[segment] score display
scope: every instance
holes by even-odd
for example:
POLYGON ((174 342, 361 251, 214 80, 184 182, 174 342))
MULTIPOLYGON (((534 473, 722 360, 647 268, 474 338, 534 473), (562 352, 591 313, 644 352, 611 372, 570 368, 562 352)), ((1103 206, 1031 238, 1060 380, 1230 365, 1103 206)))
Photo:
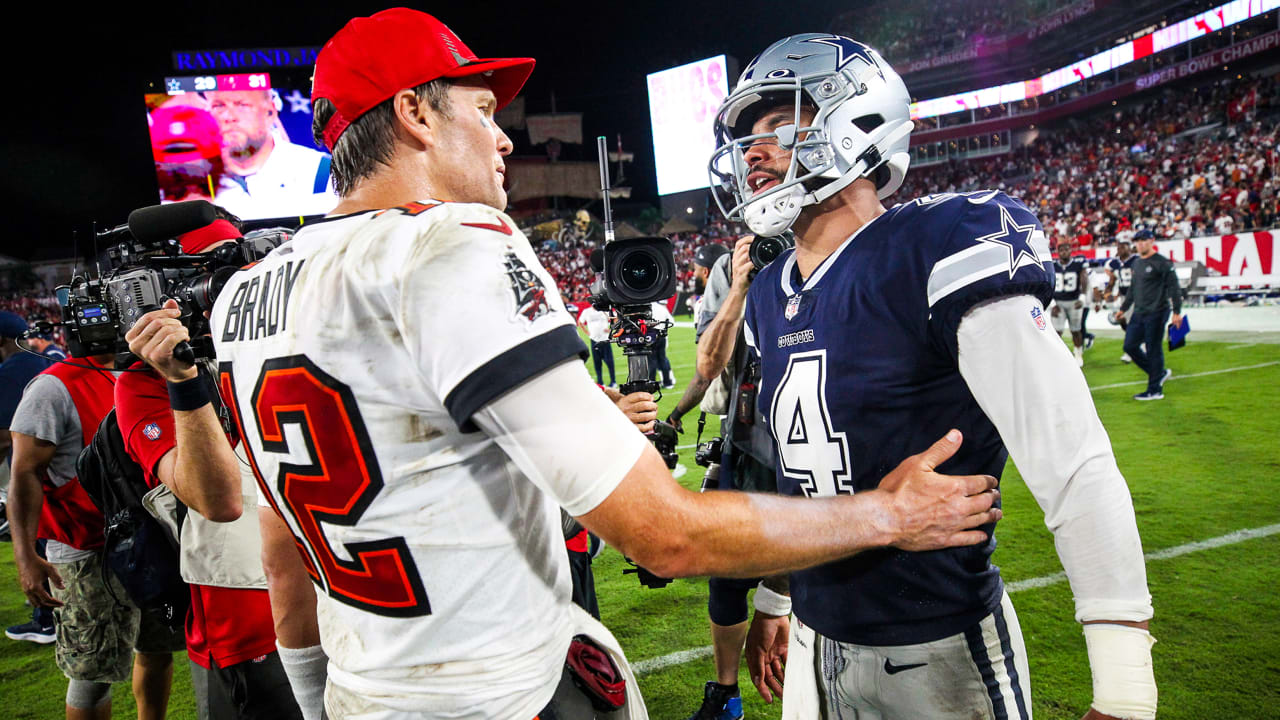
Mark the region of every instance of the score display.
POLYGON ((725 55, 721 55, 647 75, 647 80, 658 189, 660 196, 708 187, 710 182, 706 165, 715 149, 713 126, 716 113, 728 92, 727 64, 725 55))
POLYGON ((179 95, 191 92, 229 91, 244 90, 266 90, 271 88, 270 76, 266 73, 252 73, 248 74, 232 74, 177 77, 165 77, 165 87, 168 95, 179 95))

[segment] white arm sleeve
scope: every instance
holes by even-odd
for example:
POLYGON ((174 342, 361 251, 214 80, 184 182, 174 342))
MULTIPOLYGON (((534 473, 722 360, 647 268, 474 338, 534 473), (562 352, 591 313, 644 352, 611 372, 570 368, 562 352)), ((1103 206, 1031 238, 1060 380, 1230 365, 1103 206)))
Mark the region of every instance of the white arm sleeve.
POLYGON ((580 516, 594 509, 612 492, 638 460, 648 441, 590 379, 582 362, 575 359, 563 362, 528 380, 483 406, 472 415, 472 420, 501 447, 526 476, 573 516, 580 516))
POLYGON ((1075 598, 1077 621, 1102 620, 1143 621, 1154 614, 1146 581, 1144 558, 1128 487, 1117 466, 1108 437, 1097 414, 1086 381, 1063 343, 1051 331, 1038 327, 1031 309, 1040 307, 1039 301, 1026 294, 979 304, 963 317, 957 335, 959 371, 982 409, 996 426, 1018 469, 1043 511, 1075 598))

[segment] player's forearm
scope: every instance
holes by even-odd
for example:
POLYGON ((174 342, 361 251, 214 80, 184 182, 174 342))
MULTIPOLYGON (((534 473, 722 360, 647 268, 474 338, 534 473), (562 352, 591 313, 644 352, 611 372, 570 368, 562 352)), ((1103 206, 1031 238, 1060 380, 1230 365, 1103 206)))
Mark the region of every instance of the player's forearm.
POLYGON ((715 318, 704 332, 698 343, 697 372, 705 378, 715 378, 722 372, 729 362, 742 323, 746 297, 746 289, 734 286, 727 294, 715 318))
POLYGON ((190 411, 174 411, 176 443, 174 451, 173 480, 171 490, 186 504, 210 520, 224 522, 237 519, 242 511, 241 477, 237 458, 226 437, 211 404, 190 411))
POLYGON ((789 584, 790 574, 779 574, 769 576, 762 579, 761 584, 774 592, 784 595, 790 595, 789 584))
POLYGON ((10 481, 7 508, 15 559, 20 565, 28 563, 37 556, 35 550, 39 520, 43 504, 43 490, 40 478, 46 470, 21 461, 19 457, 15 456, 10 481))
POLYGON ((705 377, 695 369, 694 375, 672 413, 677 417, 681 417, 699 405, 714 378, 705 377))
POLYGON ((732 491, 692 493, 668 481, 648 480, 643 476, 665 469, 649 450, 623 485, 596 509, 581 518, 582 523, 647 568, 664 577, 700 576, 745 577, 779 574, 840 559, 860 551, 893 543, 896 536, 891 532, 893 517, 878 491, 836 498, 808 499, 732 491))

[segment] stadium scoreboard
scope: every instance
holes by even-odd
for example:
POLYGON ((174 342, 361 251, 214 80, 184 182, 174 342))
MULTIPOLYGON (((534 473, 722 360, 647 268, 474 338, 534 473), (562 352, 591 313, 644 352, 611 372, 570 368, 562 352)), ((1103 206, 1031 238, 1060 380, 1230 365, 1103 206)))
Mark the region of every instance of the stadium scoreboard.
POLYGON ((267 90, 271 88, 270 77, 268 73, 247 73, 241 74, 204 75, 165 78, 165 90, 170 95, 178 95, 190 92, 229 91, 246 90, 267 90))

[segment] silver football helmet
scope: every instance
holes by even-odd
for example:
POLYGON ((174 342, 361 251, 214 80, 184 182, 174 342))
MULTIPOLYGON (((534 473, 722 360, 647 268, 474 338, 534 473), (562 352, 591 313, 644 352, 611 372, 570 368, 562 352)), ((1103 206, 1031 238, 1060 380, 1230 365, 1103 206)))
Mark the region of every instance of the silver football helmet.
POLYGON ((722 213, 730 220, 745 222, 753 233, 772 237, 790 228, 804 207, 822 202, 861 177, 870 177, 876 184, 878 197, 882 199, 899 189, 909 163, 910 97, 903 81, 874 49, 843 36, 828 34, 801 34, 779 40, 751 61, 718 112, 714 126, 718 146, 709 164, 713 194, 722 213), (781 182, 756 194, 747 182, 751 169, 743 157, 754 143, 773 143, 792 151, 790 164, 781 182), (750 133, 757 119, 768 110, 787 104, 794 108, 794 122, 765 133, 750 133), (801 126, 803 107, 814 110, 811 123, 801 126))

